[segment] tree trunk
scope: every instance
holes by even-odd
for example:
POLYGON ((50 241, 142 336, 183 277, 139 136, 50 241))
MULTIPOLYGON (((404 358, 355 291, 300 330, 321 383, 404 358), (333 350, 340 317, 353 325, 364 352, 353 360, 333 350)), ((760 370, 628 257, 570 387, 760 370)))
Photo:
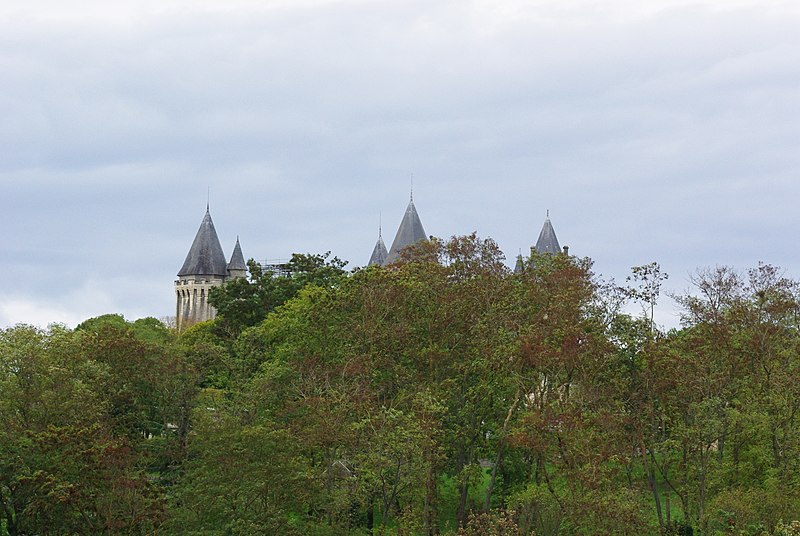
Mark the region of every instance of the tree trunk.
POLYGON ((773 453, 774 465, 775 468, 778 469, 782 466, 782 459, 777 432, 775 425, 774 424, 770 426, 771 430, 771 440, 773 453))
POLYGON ((643 464, 643 468, 647 476, 649 485, 651 489, 656 507, 660 527, 664 529, 664 523, 657 482, 653 468, 650 465, 647 459, 647 450, 643 443, 641 446, 641 453, 643 464))
POLYGON ((698 516, 698 520, 701 526, 705 530, 707 524, 704 518, 706 497, 706 487, 707 465, 708 452, 706 447, 701 447, 701 466, 699 498, 698 516))
POLYGON ((489 483, 487 488, 484 505, 484 511, 488 512, 490 509, 492 495, 496 481, 497 473, 502 463, 507 439, 507 430, 510 421, 519 401, 521 391, 517 390, 512 404, 508 411, 503 424, 502 435, 498 442, 497 452, 489 483))
MULTIPOLYGON (((9 536, 18 536, 18 530, 15 521, 15 517, 14 513, 13 506, 9 506, 2 494, 2 488, 0 488, 0 505, 2 505, 3 511, 3 515, 0 519, 0 521, 5 518, 6 522, 6 529, 9 536)), ((11 499, 9 496, 9 502, 11 499)))
POLYGON ((460 496, 459 500, 459 504, 457 512, 457 526, 461 527, 465 526, 466 522, 467 512, 467 503, 469 488, 469 484, 464 484, 459 486, 460 496))
MULTIPOLYGON (((469 483, 459 484, 460 499, 457 514, 457 526, 461 527, 465 525, 467 520, 467 503, 469 496, 469 483)), ((475 446, 476 437, 472 437, 462 459, 461 469, 462 469, 473 462, 474 444, 475 446)))
POLYGON ((628 487, 629 489, 633 489, 633 469, 636 457, 636 451, 635 447, 634 447, 629 458, 628 459, 625 465, 626 476, 628 487))
POLYGON ((367 506, 367 510, 366 523, 368 532, 371 536, 373 534, 374 524, 374 507, 375 509, 374 500, 374 496, 370 496, 368 500, 367 506))
POLYGON ((542 472, 543 458, 541 454, 536 454, 536 464, 534 474, 534 481, 537 485, 541 484, 542 480, 542 472))
POLYGON ((436 471, 436 461, 434 451, 434 447, 429 441, 425 451, 425 455, 427 466, 425 486, 425 493, 423 509, 423 534, 426 536, 432 536, 438 533, 438 518, 436 506, 436 502, 438 489, 438 481, 436 471))

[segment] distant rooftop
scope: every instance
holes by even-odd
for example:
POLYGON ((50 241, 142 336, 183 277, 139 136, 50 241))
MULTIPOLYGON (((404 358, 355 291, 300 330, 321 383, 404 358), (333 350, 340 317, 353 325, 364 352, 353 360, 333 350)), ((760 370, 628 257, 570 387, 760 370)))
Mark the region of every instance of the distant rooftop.
POLYGON ((546 218, 536 244, 535 247, 538 253, 545 253, 556 254, 561 252, 561 248, 560 246, 548 214, 546 218))
POLYGON ((380 233, 374 248, 368 264, 368 266, 376 265, 380 266, 385 264, 388 254, 387 249, 380 233))
POLYGON ((227 266, 228 270, 247 270, 247 266, 244 259, 238 237, 237 238, 234 249, 232 254, 231 259, 227 266))
POLYGON ((394 240, 386 258, 384 264, 389 264, 398 260, 400 253, 404 248, 423 240, 427 240, 427 236, 421 222, 412 198, 409 203, 394 240))
POLYGON ((207 210, 183 265, 178 273, 178 276, 205 275, 227 276, 227 262, 207 206, 207 210))

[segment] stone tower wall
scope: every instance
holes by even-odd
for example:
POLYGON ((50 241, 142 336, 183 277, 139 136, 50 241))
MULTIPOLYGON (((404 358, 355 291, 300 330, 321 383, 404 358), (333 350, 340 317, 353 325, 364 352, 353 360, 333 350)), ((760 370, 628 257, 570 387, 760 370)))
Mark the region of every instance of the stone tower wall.
POLYGON ((175 281, 176 303, 176 315, 177 329, 181 331, 197 323, 215 318, 217 312, 208 302, 208 294, 211 288, 224 284, 224 278, 209 276, 184 276, 175 281))

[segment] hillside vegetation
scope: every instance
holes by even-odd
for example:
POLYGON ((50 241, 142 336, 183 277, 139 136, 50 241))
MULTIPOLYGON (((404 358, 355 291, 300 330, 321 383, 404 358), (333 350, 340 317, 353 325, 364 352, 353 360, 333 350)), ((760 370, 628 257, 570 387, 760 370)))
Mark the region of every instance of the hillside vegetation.
POLYGON ((265 275, 251 262, 251 278, 235 281, 211 295, 220 316, 177 334, 153 318, 129 322, 116 314, 89 319, 72 330, 56 325, 44 330, 22 325, 0 331, 0 535, 341 535, 345 534, 578 535, 800 535, 800 458, 800 287, 774 267, 762 264, 742 274, 726 267, 698 272, 691 293, 675 297, 683 309, 682 328, 662 334, 651 319, 664 277, 656 264, 636 267, 625 287, 601 281, 591 271, 591 261, 562 255, 532 256, 518 274, 508 270, 496 244, 473 235, 417 245, 397 265, 344 272, 344 263, 326 255, 295 255, 285 276, 265 275), (619 312, 631 300, 644 305, 641 318, 619 312))

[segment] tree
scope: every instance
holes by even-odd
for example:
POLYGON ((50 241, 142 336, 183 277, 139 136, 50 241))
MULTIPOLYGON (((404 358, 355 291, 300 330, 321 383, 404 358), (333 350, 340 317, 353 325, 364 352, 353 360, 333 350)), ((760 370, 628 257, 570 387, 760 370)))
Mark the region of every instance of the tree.
MULTIPOLYGON (((700 271, 692 279, 697 292, 674 297, 683 307, 683 328, 648 344, 644 369, 639 422, 651 464, 663 481, 666 499, 670 490, 678 496, 687 521, 707 531, 724 516, 731 526, 758 518, 770 531, 796 500, 794 471, 798 442, 792 415, 797 415, 797 323, 798 299, 797 284, 769 265, 760 265, 743 277, 728 267, 700 271), (759 496, 758 513, 739 498, 759 496)), ((669 521, 669 506, 667 502, 667 525, 669 521)))
POLYGON ((114 406, 106 397, 113 373, 107 363, 94 360, 91 352, 82 351, 81 343, 85 333, 70 331, 55 325, 45 332, 25 325, 0 332, 0 478, 0 510, 7 532, 12 536, 27 534, 142 534, 159 526, 163 518, 162 502, 155 487, 144 474, 145 462, 136 448, 138 438, 116 433, 114 406))
POLYGON ((642 302, 649 307, 649 316, 651 332, 655 333, 654 314, 654 309, 660 294, 661 284, 668 278, 668 274, 661 271, 660 265, 656 262, 652 262, 645 265, 631 267, 632 275, 627 277, 628 282, 633 282, 638 286, 625 289, 631 298, 642 302))
POLYGON ((251 414, 227 403, 223 398, 205 396, 201 407, 197 408, 194 415, 194 430, 189 445, 189 459, 184 468, 185 474, 175 490, 170 510, 171 514, 167 529, 170 534, 296 535, 307 534, 303 513, 308 506, 310 496, 318 484, 314 481, 308 462, 298 450, 296 441, 289 433, 263 417, 253 418, 251 414))
POLYGON ((234 279, 222 286, 211 289, 209 296, 209 303, 216 308, 218 315, 218 332, 233 340, 246 327, 255 326, 265 319, 268 314, 294 296, 307 285, 315 285, 325 288, 337 285, 346 274, 344 267, 347 263, 335 257, 329 259, 330 252, 323 254, 294 254, 280 273, 265 271, 252 259, 248 261, 249 278, 234 279))

